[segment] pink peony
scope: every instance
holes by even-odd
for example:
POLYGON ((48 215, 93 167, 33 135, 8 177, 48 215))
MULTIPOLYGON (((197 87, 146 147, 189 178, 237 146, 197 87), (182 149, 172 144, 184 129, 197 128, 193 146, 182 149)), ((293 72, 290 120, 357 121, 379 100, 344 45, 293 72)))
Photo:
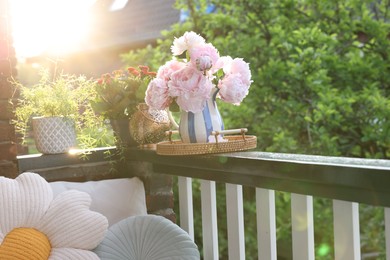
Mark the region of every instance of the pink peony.
POLYGON ((203 71, 209 70, 213 66, 213 62, 211 60, 209 56, 202 56, 197 59, 195 65, 198 70, 203 71))
POLYGON ((145 101, 147 105, 155 109, 162 110, 166 108, 171 104, 172 100, 172 98, 168 96, 168 89, 167 82, 162 79, 158 78, 154 78, 149 84, 146 92, 145 101))
POLYGON ((196 93, 187 93, 187 95, 179 96, 176 101, 178 105, 179 105, 181 109, 187 112, 191 112, 195 113, 200 112, 204 109, 207 99, 199 97, 196 93))
POLYGON ((166 62, 164 65, 159 68, 157 74, 157 78, 163 79, 163 80, 167 81, 170 79, 172 72, 173 74, 176 70, 177 71, 186 66, 186 64, 182 62, 180 62, 176 60, 173 60, 166 62))
POLYGON ((220 57, 215 65, 214 64, 213 70, 215 70, 214 72, 218 71, 218 70, 228 66, 230 67, 230 65, 233 60, 230 56, 224 56, 220 57))
POLYGON ((221 98, 223 101, 231 103, 238 106, 247 95, 249 91, 249 85, 245 83, 242 79, 242 76, 238 73, 235 74, 230 74, 226 75, 219 83, 218 86, 220 90, 219 89, 219 94, 221 98))
POLYGON ((209 70, 211 68, 213 64, 211 58, 208 56, 200 56, 196 61, 196 66, 198 70, 203 71, 209 70))
POLYGON ((251 72, 249 68, 249 64, 245 62, 242 58, 236 58, 228 62, 227 62, 223 68, 225 74, 235 74, 237 73, 241 75, 242 79, 242 80, 245 84, 250 85, 251 83, 251 72))
MULTIPOLYGON (((216 64, 219 58, 219 54, 217 49, 212 45, 212 44, 208 43, 207 44, 203 44, 197 45, 192 48, 188 50, 190 55, 190 59, 193 64, 196 65, 199 63, 207 59, 211 64, 211 66, 207 69, 209 69, 216 64)), ((204 70, 205 69, 201 70, 204 71, 204 70)))
POLYGON ((174 56, 180 55, 187 50, 192 49, 194 46, 205 43, 205 39, 198 34, 195 34, 197 33, 190 31, 192 32, 185 32, 184 35, 178 38, 175 38, 171 47, 171 50, 174 56))
POLYGON ((212 82, 198 70, 193 66, 189 65, 176 72, 171 75, 171 80, 168 84, 169 88, 169 95, 173 97, 177 97, 176 102, 184 111, 199 112, 203 110, 206 101, 210 96, 210 92, 213 86, 212 82))

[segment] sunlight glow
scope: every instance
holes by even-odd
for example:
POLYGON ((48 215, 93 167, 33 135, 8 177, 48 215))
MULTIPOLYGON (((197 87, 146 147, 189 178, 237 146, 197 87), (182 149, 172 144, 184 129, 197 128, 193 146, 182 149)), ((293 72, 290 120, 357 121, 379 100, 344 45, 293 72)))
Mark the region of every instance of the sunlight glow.
POLYGON ((89 29, 89 21, 88 8, 97 0, 11 0, 10 0, 13 31, 14 45, 18 57, 29 57, 41 54, 46 51, 58 55, 76 50, 79 48, 89 29))
POLYGON ((129 0, 115 0, 112 4, 110 8, 110 11, 116 11, 121 9, 125 7, 128 1, 129 0))

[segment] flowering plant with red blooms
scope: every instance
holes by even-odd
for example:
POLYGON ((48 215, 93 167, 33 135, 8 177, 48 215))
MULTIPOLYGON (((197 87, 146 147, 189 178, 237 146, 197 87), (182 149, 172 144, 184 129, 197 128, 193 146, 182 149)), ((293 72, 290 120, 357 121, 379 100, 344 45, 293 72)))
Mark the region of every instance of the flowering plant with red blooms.
POLYGON ((104 74, 96 81, 95 86, 98 97, 93 103, 94 110, 108 118, 118 118, 129 117, 136 109, 138 104, 144 102, 145 91, 150 81, 156 76, 156 72, 149 71, 149 67, 140 65, 138 68, 130 67, 125 70, 116 70, 111 73, 104 74))

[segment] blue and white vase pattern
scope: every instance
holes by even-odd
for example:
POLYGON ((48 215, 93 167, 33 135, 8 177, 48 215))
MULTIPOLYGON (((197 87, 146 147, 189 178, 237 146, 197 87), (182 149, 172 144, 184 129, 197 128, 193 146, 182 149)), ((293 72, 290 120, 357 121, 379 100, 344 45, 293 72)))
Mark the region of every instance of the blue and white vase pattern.
POLYGON ((217 106, 216 98, 219 88, 214 88, 210 98, 207 102, 202 112, 195 113, 191 112, 181 111, 179 128, 179 132, 183 143, 205 143, 209 142, 209 137, 213 131, 219 131, 224 130, 224 126, 223 121, 217 106))

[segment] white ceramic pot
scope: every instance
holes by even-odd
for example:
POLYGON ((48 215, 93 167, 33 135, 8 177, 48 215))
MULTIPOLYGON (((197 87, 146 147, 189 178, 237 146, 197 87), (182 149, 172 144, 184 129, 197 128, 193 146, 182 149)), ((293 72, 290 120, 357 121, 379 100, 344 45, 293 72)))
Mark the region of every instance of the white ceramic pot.
POLYGON ((56 154, 68 152, 71 148, 76 146, 76 135, 74 123, 71 119, 64 117, 33 117, 32 122, 36 147, 38 151, 44 154, 56 154))

